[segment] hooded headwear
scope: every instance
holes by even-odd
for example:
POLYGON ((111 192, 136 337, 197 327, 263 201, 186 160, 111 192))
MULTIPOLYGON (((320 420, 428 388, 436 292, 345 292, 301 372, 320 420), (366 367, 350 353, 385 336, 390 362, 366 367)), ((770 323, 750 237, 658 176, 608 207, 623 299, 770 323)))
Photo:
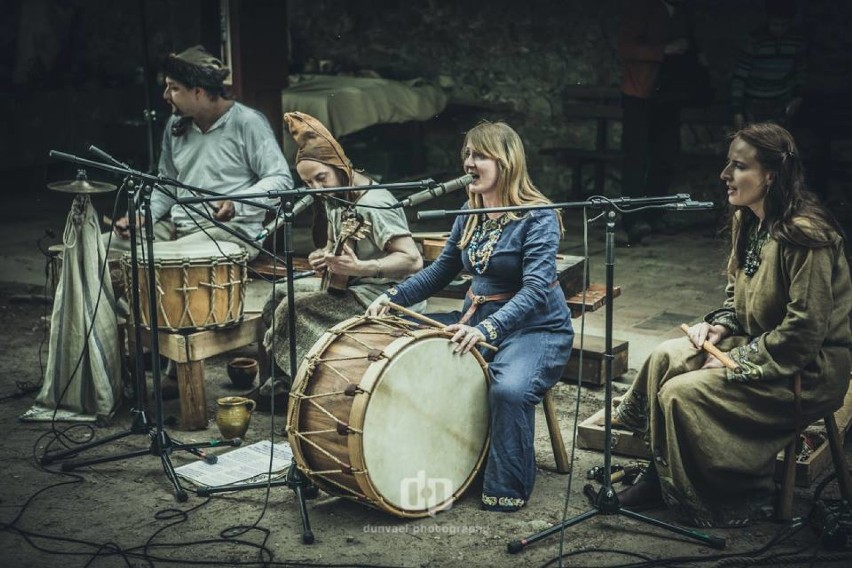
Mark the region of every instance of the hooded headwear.
POLYGON ((320 121, 309 115, 299 112, 289 112, 284 114, 284 120, 298 147, 295 159, 296 163, 305 160, 312 160, 339 169, 345 175, 344 185, 353 185, 353 165, 337 141, 320 121))
POLYGON ((224 81, 230 74, 230 70, 218 59, 205 50, 200 44, 189 48, 177 54, 172 53, 166 59, 163 66, 166 75, 189 87, 199 87, 219 96, 224 96, 224 81))

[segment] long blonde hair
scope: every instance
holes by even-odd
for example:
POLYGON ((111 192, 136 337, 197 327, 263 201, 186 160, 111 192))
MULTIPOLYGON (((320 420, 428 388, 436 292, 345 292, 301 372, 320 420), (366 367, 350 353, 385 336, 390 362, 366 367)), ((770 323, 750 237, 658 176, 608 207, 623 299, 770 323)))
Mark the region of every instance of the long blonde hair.
MULTIPOLYGON (((500 201, 499 206, 544 205, 552 202, 535 187, 530 178, 527 170, 524 146, 520 136, 509 126, 502 122, 493 122, 483 121, 467 132, 461 151, 463 162, 468 148, 496 161, 498 168, 498 177, 497 182, 500 201)), ((464 248, 469 242, 479 223, 479 215, 468 215, 463 233, 459 243, 459 248, 464 248)), ((468 204, 470 208, 483 208, 483 201, 481 195, 468 193, 468 204)), ((514 220, 522 217, 513 211, 506 214, 514 220)), ((563 229, 561 215, 555 210, 561 231, 563 229)))

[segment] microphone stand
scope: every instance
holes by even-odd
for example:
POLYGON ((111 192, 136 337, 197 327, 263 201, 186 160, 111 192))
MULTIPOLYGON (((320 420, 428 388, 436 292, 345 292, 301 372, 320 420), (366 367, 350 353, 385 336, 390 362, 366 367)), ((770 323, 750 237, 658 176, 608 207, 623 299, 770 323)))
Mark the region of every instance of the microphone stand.
POLYGON ((712 208, 713 202, 693 202, 686 193, 673 196, 646 198, 620 198, 616 199, 594 198, 584 202, 564 203, 554 203, 546 205, 501 207, 445 211, 426 211, 418 213, 418 219, 429 219, 451 215, 466 215, 482 213, 553 209, 560 210, 583 207, 605 209, 606 221, 605 261, 606 265, 605 314, 605 392, 604 477, 601 488, 592 504, 592 509, 528 537, 510 541, 507 545, 507 551, 513 555, 522 551, 526 546, 600 514, 607 515, 622 515, 696 540, 716 549, 723 549, 726 543, 725 539, 694 530, 667 523, 622 507, 612 484, 611 470, 612 390, 613 371, 612 366, 613 359, 612 344, 615 249, 615 224, 616 210, 626 214, 647 209, 668 209, 683 210, 712 208))
MULTIPOLYGON (((255 489, 266 489, 283 486, 293 489, 296 496, 303 528, 302 539, 303 544, 314 544, 314 535, 311 529, 305 500, 318 496, 318 488, 304 474, 293 459, 284 477, 280 479, 251 483, 232 484, 216 486, 199 487, 196 491, 199 496, 208 496, 219 493, 255 489)), ((297 373, 296 317, 293 258, 295 252, 293 234, 293 202, 286 198, 283 203, 284 253, 287 285, 289 370, 290 377, 295 378, 297 373)), ((303 189, 287 191, 282 193, 291 196, 396 188, 401 189, 421 188, 425 185, 435 184, 431 179, 418 182, 389 184, 376 184, 368 186, 355 186, 336 188, 303 189)), ((214 199, 203 197, 178 199, 178 204, 199 203, 214 199)), ((242 194, 239 199, 248 199, 252 197, 266 197, 273 192, 257 194, 242 194)), ((274 380, 275 365, 270 365, 274 380)), ((274 402, 274 392, 271 397, 274 402)))
MULTIPOLYGON (((152 332, 151 351, 157 414, 157 429, 151 432, 149 420, 143 415, 130 431, 65 452, 51 454, 46 463, 73 456, 84 450, 125 436, 137 431, 148 434, 152 441, 150 449, 119 456, 96 459, 83 462, 64 462, 63 471, 70 471, 78 467, 149 454, 160 455, 167 475, 175 488, 178 501, 187 501, 187 494, 180 485, 169 457, 173 449, 186 449, 206 458, 209 463, 215 463, 216 456, 207 457, 199 448, 223 445, 239 445, 239 441, 233 440, 187 445, 174 443, 163 430, 158 335, 152 332)), ((273 190, 229 196, 230 200, 247 201, 257 198, 284 197, 285 258, 288 292, 288 327, 291 377, 296 377, 295 304, 293 257, 294 251, 292 232, 293 204, 288 198, 314 194, 383 189, 421 189, 433 187, 435 182, 430 179, 416 182, 312 189, 273 190)), ((223 199, 222 195, 190 186, 169 178, 147 174, 132 169, 103 153, 92 150, 115 165, 96 162, 58 151, 50 151, 50 157, 129 176, 145 181, 144 207, 149 208, 152 189, 158 188, 170 195, 176 203, 183 205, 254 248, 270 253, 243 235, 210 217, 192 205, 223 199), (203 197, 178 198, 166 190, 163 185, 178 187, 206 195, 203 197)), ((203 497, 220 492, 285 485, 293 489, 298 500, 303 529, 302 540, 306 545, 315 542, 308 518, 305 498, 317 495, 318 490, 304 475, 293 460, 284 479, 259 483, 199 488, 196 493, 203 497)), ((155 281, 153 258, 153 222, 150 215, 145 215, 145 229, 147 234, 148 276, 150 283, 155 281)), ((134 315, 136 319, 136 349, 141 351, 141 331, 139 325, 138 287, 134 277, 134 315)), ((152 330, 156 330, 157 301, 155 287, 149 286, 150 323, 152 330)), ((135 223, 133 204, 136 200, 131 196, 128 208, 131 226, 135 223)), ((139 369, 141 358, 137 350, 137 375, 144 384, 144 376, 139 369)), ((132 262, 135 276, 137 263, 135 257, 132 262)), ((266 205, 251 203, 262 208, 273 209, 266 205)), ((137 393, 144 393, 143 388, 137 387, 137 393)), ((135 238, 131 231, 132 245, 135 238)), ((135 255, 135 246, 130 254, 135 255)))

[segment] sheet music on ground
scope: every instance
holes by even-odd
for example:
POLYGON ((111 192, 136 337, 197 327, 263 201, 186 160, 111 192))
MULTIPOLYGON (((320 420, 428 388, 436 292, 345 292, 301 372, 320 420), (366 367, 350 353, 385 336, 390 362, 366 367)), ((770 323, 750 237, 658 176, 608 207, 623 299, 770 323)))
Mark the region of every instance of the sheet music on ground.
POLYGON ((272 452, 271 478, 276 478, 284 474, 291 463, 293 455, 288 442, 282 440, 272 444, 268 439, 219 454, 217 463, 209 464, 202 460, 193 462, 175 469, 177 475, 198 486, 220 486, 243 482, 261 482, 268 478, 270 471, 270 452, 272 452))

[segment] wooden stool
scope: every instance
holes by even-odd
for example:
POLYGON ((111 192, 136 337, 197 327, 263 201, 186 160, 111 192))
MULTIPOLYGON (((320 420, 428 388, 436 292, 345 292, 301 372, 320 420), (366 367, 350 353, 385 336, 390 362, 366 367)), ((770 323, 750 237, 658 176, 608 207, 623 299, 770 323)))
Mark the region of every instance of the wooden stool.
POLYGON ((552 388, 544 395, 542 403, 550 438, 556 464, 556 469, 558 473, 566 474, 571 472, 572 468, 560 429, 555 406, 552 395, 552 388))
MULTIPOLYGON (((158 336, 160 354, 175 362, 177 370, 178 389, 180 402, 180 430, 195 430, 206 429, 208 425, 206 391, 204 380, 204 359, 248 345, 259 340, 263 328, 260 313, 246 313, 242 321, 233 326, 225 328, 203 330, 187 334, 159 331, 158 336)), ((142 342, 145 347, 151 347, 151 329, 142 328, 142 342)), ((133 330, 128 330, 129 352, 132 358, 136 352, 133 345, 135 338, 133 330)), ((130 369, 135 369, 135 363, 131 361, 130 369)))
MULTIPOLYGON (((801 375, 796 375, 793 379, 793 385, 795 408, 794 418, 796 430, 790 442, 784 450, 784 460, 780 494, 776 508, 776 518, 780 521, 789 521, 792 517, 792 505, 795 482, 795 471, 797 459, 797 448, 803 427, 800 423, 801 397, 801 375)), ((852 479, 844 456, 843 443, 834 414, 830 412, 823 420, 840 491, 842 498, 848 502, 852 502, 852 479)))

